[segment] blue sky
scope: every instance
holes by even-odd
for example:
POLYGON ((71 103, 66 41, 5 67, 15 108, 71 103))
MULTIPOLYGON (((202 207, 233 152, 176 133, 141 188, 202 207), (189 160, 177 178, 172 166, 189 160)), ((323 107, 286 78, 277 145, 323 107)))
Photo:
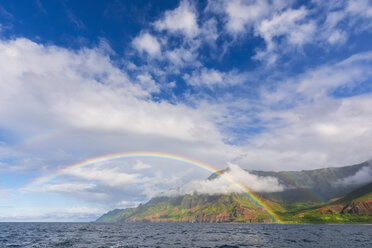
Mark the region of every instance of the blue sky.
POLYGON ((101 213, 113 208, 134 206, 164 191, 193 183, 208 176, 209 172, 170 161, 155 159, 132 159, 112 161, 74 170, 40 185, 31 184, 34 179, 50 174, 66 166, 94 157, 113 153, 147 151, 175 154, 203 162, 219 169, 227 167, 263 170, 299 170, 353 164, 371 159, 372 124, 372 2, 367 0, 339 1, 246 1, 242 0, 224 1, 53 1, 36 0, 32 1, 1 1, 0 7, 0 220, 35 221, 92 220, 101 213))

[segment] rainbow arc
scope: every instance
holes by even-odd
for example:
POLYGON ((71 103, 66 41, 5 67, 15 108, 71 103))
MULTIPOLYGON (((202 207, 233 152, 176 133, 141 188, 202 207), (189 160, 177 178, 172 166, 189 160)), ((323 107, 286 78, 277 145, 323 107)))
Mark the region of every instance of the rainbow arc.
POLYGON ((53 179, 59 176, 77 168, 82 168, 91 165, 108 161, 116 160, 120 159, 139 158, 154 158, 165 159, 182 162, 182 163, 198 167, 206 170, 212 173, 219 175, 238 187, 242 192, 248 196, 261 207, 267 211, 278 223, 283 223, 280 219, 263 200, 245 186, 230 176, 219 171, 210 166, 200 162, 183 157, 175 155, 163 153, 149 152, 135 152, 133 153, 123 153, 111 154, 94 158, 89 159, 66 167, 48 176, 38 178, 33 181, 33 183, 40 184, 44 183, 53 179))

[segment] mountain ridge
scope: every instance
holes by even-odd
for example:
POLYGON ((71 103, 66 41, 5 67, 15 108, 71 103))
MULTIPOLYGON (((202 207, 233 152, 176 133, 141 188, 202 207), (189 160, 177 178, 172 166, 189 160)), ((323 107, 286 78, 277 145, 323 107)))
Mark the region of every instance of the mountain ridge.
MULTIPOLYGON (((258 198, 266 204, 275 215, 279 216, 280 222, 303 223, 372 223, 372 196, 372 184, 342 184, 347 179, 356 176, 363 168, 372 169, 370 161, 359 164, 341 167, 334 167, 312 170, 271 172, 269 171, 247 170, 251 174, 261 177, 276 177, 280 183, 286 185, 286 189, 280 192, 255 192, 258 198), (362 197, 362 201, 357 200, 362 197)), ((271 223, 279 221, 266 210, 261 207, 248 196, 241 193, 232 193, 230 194, 216 194, 212 195, 202 194, 190 194, 175 196, 161 196, 150 199, 147 203, 141 204, 137 207, 123 210, 117 209, 103 215, 96 221, 101 222, 148 221, 156 222, 165 221, 198 222, 248 222, 271 223)), ((207 180, 215 180, 220 176, 213 173, 207 180)), ((228 167, 220 173, 228 173, 228 167)))

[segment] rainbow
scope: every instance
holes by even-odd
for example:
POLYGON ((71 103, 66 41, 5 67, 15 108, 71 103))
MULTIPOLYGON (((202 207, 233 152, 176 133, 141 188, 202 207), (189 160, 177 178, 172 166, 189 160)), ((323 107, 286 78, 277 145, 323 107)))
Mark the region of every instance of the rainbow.
POLYGON ((294 175, 289 171, 287 171, 282 172, 282 173, 298 190, 302 191, 302 193, 314 201, 326 202, 326 201, 323 196, 313 191, 312 191, 308 188, 304 187, 294 175))
POLYGON ((131 153, 123 153, 111 154, 90 159, 68 166, 48 176, 36 178, 33 183, 39 184, 44 183, 53 179, 61 175, 66 173, 71 170, 84 167, 98 163, 120 159, 137 158, 154 158, 167 159, 180 162, 198 167, 206 170, 217 175, 221 176, 239 188, 242 192, 248 196, 253 200, 261 207, 265 209, 278 223, 283 223, 280 219, 263 200, 258 197, 255 193, 251 192, 248 188, 241 184, 233 178, 221 172, 216 170, 210 166, 194 160, 175 155, 162 153, 150 152, 135 152, 131 153))

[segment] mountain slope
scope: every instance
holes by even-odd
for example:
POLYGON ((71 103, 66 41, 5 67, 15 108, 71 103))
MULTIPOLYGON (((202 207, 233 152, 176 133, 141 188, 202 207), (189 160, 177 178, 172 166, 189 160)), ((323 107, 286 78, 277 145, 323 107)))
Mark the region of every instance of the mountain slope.
MULTIPOLYGON (((134 210, 114 210, 101 217, 96 221, 103 222, 147 221, 157 222, 170 221, 193 222, 250 222, 271 223, 276 221, 267 211, 259 206, 250 198, 243 194, 234 194, 225 195, 189 195, 174 197, 160 197, 154 198, 147 203, 139 206, 134 210)), ((273 208, 281 209, 279 205, 272 202, 267 201, 264 203, 269 205, 273 208)))
MULTIPOLYGON (((326 168, 312 170, 292 171, 282 171, 278 172, 266 171, 248 170, 249 173, 259 176, 264 177, 270 176, 271 177, 277 178, 280 183, 286 186, 287 190, 279 192, 265 193, 260 193, 261 197, 283 204, 292 204, 300 202, 307 202, 318 203, 327 202, 334 198, 339 198, 344 196, 348 193, 358 188, 360 185, 356 184, 344 185, 339 183, 344 179, 354 175, 363 168, 368 167, 372 169, 371 163, 367 161, 367 162, 349 166, 326 168)), ((214 174, 208 178, 211 180, 219 176, 214 174)))
MULTIPOLYGON (((269 176, 277 178, 287 189, 281 192, 268 193, 256 192, 258 196, 283 222, 302 223, 372 223, 372 183, 362 186, 355 184, 342 184, 343 180, 355 176, 362 168, 371 167, 369 161, 356 165, 343 167, 301 171, 278 172, 256 171, 249 171, 249 173, 262 177, 269 176), (333 198, 340 198, 334 201, 333 198)), ((149 221, 155 222, 168 221, 195 222, 260 222, 271 223, 277 220, 246 195, 241 193, 233 193, 228 195, 200 195, 196 194, 171 197, 157 197, 144 204, 140 204, 137 208, 126 209, 122 210, 118 209, 109 212, 101 217, 96 221, 103 222, 149 221)), ((219 175, 212 174, 207 180, 215 180, 219 175)))
POLYGON ((350 213, 357 214, 372 215, 372 183, 369 184, 354 191, 350 193, 342 199, 340 200, 341 204, 342 202, 346 202, 345 206, 344 207, 341 212, 342 213, 350 213))
POLYGON ((300 213, 297 217, 301 217, 303 222, 310 222, 333 223, 372 223, 372 182, 359 188, 346 195, 346 196, 338 200, 321 207, 311 210, 300 213))

